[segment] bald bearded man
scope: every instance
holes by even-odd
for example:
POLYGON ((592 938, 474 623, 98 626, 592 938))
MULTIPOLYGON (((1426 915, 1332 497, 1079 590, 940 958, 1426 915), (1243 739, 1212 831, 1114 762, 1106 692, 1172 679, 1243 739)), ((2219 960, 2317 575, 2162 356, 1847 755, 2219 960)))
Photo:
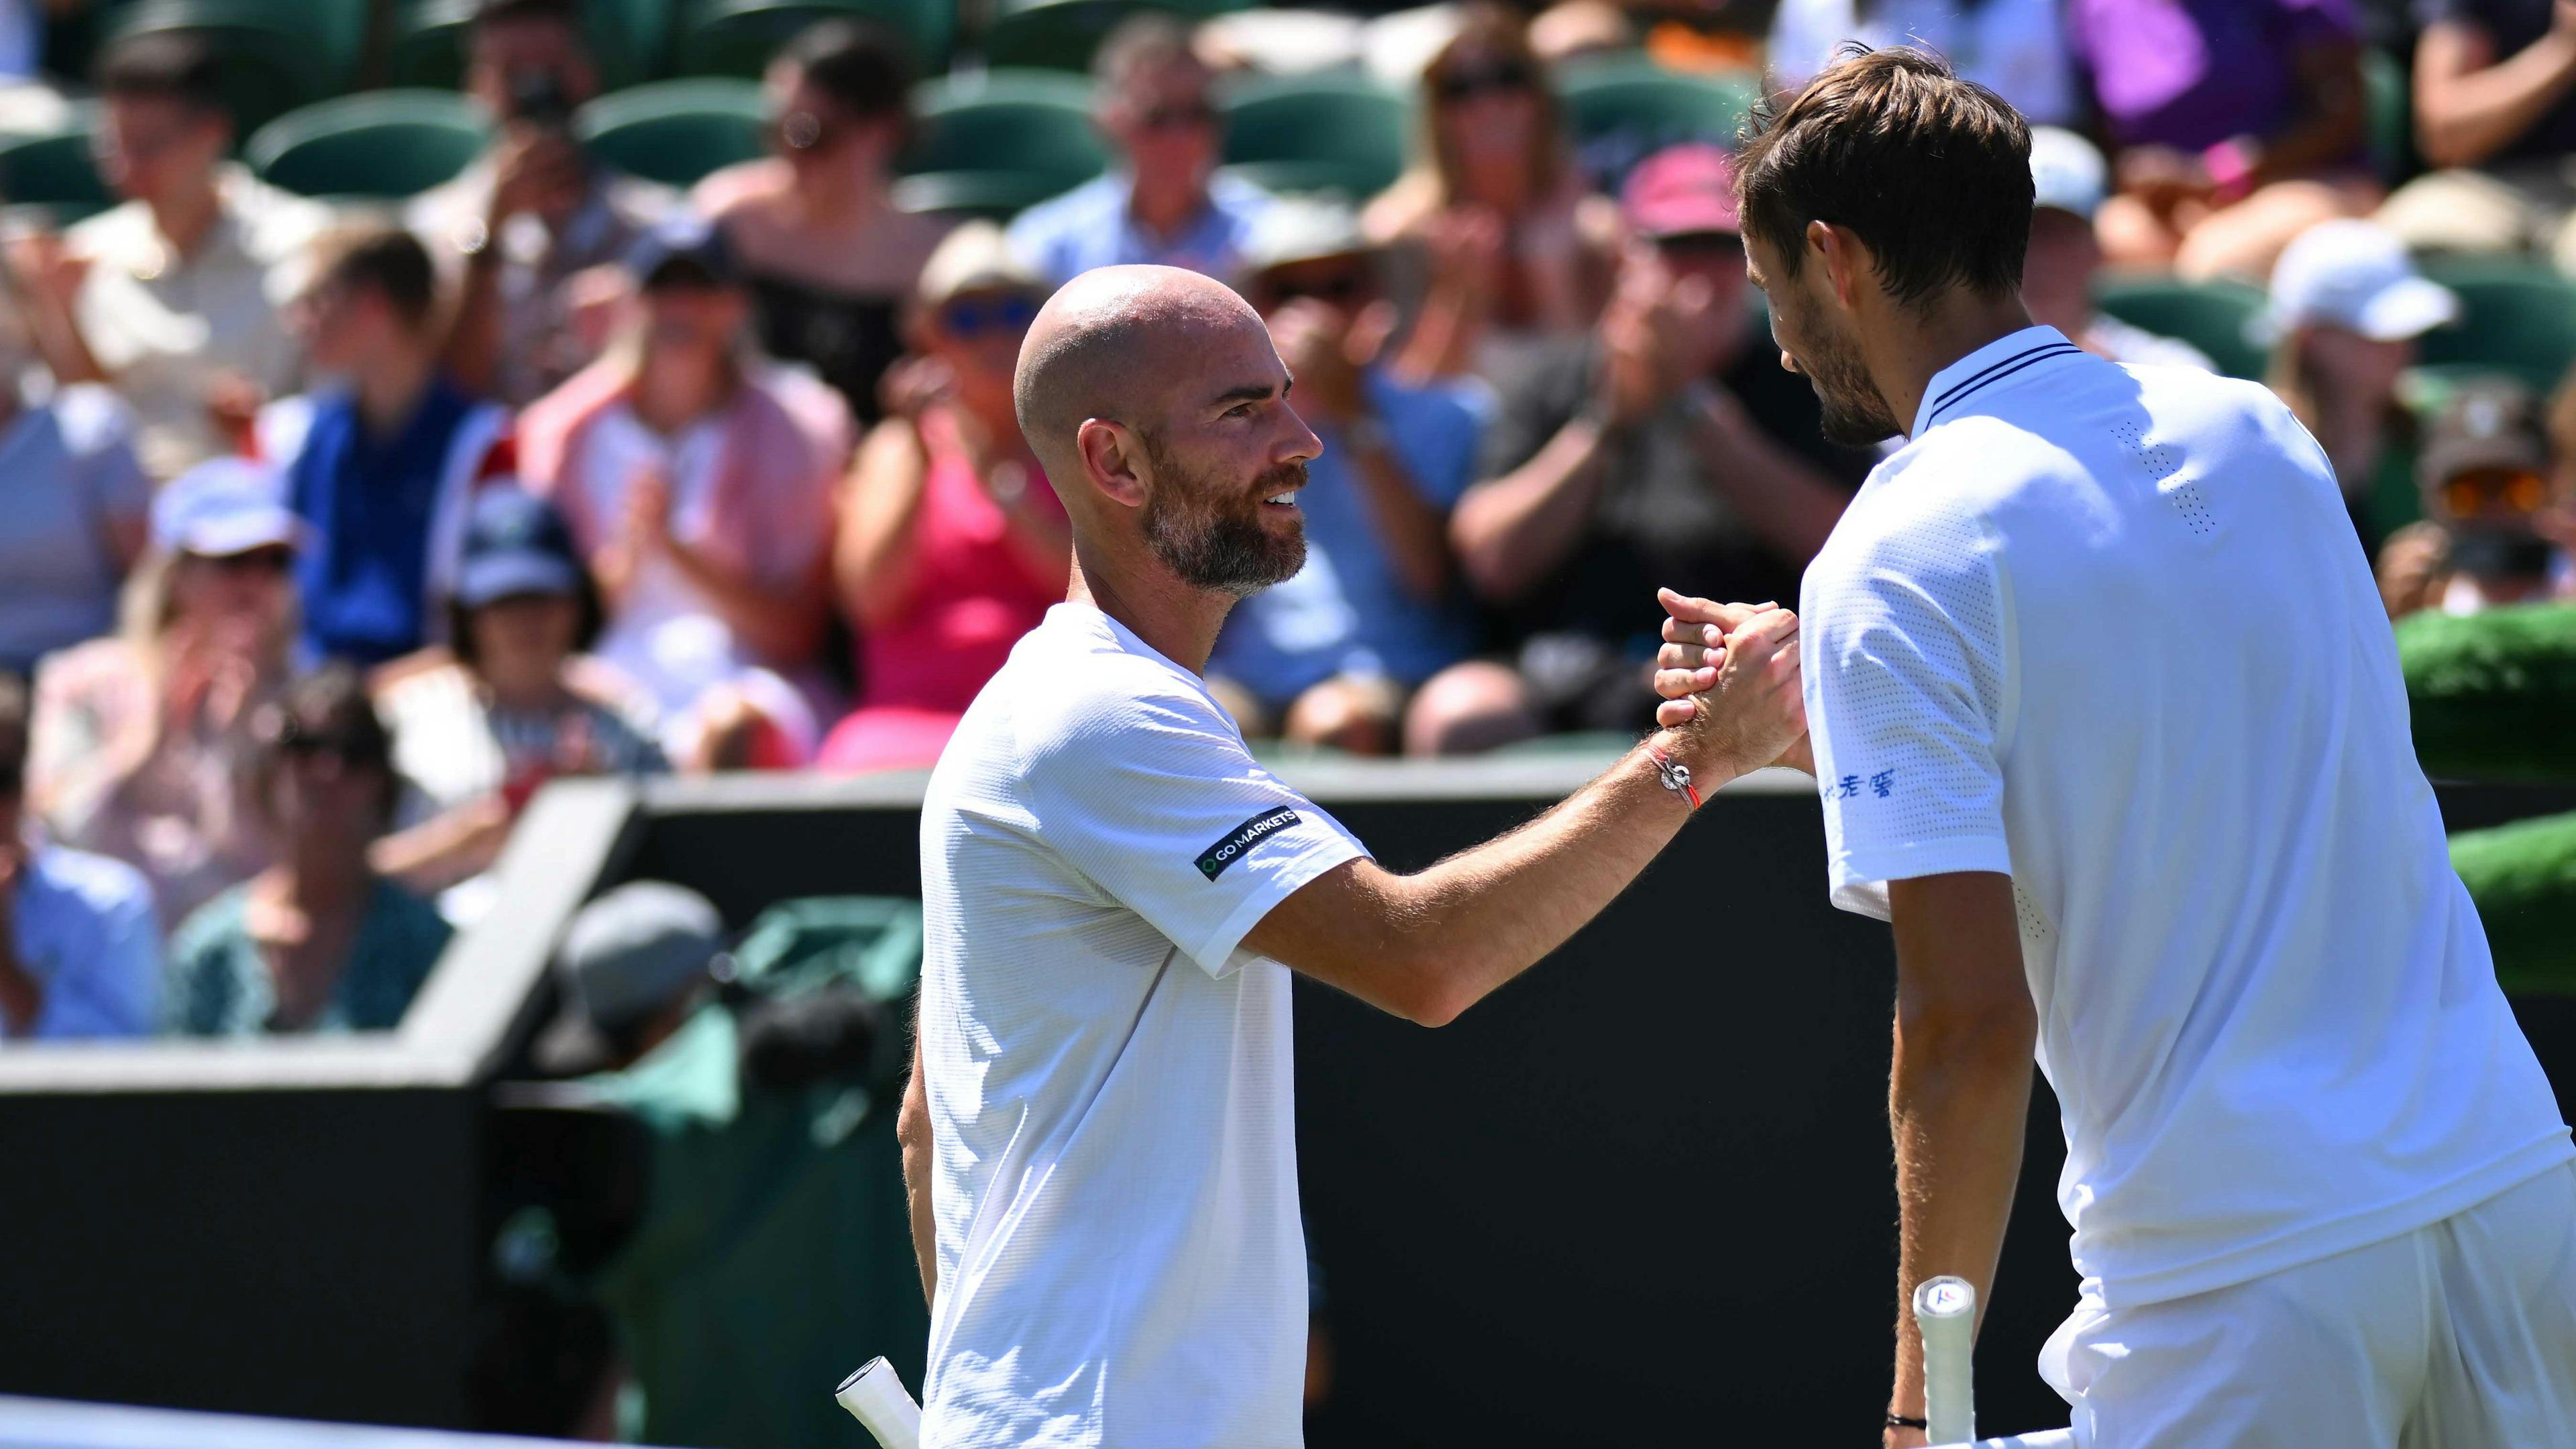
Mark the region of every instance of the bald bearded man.
POLYGON ((1320 445, 1290 404, 1291 381, 1255 311, 1222 285, 1174 268, 1121 267, 1083 273, 1046 303, 1022 347, 1016 381, 1018 419, 1072 521, 1076 560, 1067 600, 1022 641, 965 715, 927 788, 920 844, 927 941, 915 1068, 902 1119, 916 1243, 933 1308, 923 1441, 926 1445, 1269 1449, 1300 1444, 1307 1292, 1294 1155, 1289 971, 1300 971, 1425 1026, 1443 1024, 1558 946, 1621 891, 1686 822, 1699 794, 1776 757, 1803 732, 1793 616, 1745 613, 1687 727, 1657 734, 1590 785, 1524 828, 1412 876, 1384 871, 1338 822, 1258 765, 1199 674, 1234 602, 1297 573, 1305 554, 1296 494, 1320 445))

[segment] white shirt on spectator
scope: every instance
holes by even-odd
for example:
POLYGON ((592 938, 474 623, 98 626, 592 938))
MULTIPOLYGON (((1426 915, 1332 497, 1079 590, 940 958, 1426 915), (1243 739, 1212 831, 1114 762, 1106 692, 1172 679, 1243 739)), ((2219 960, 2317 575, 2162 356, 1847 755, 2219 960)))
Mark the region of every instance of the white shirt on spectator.
POLYGON ((1995 90, 2036 125, 2081 125, 2084 117, 2059 15, 2060 0, 1879 0, 1865 21, 1855 0, 1782 0, 1774 14, 1767 50, 1774 88, 1797 91, 1831 61, 1835 47, 1854 38, 1875 48, 1902 45, 1931 50, 1947 58, 1962 76, 1995 90))
POLYGON ((83 338, 137 415, 143 464, 156 477, 167 478, 207 458, 237 451, 237 440, 222 436, 209 413, 210 387, 221 374, 238 375, 277 397, 297 383, 301 354, 287 327, 283 310, 297 282, 294 265, 330 222, 330 211, 321 204, 265 185, 237 166, 226 166, 218 179, 220 214, 192 256, 177 256, 143 201, 128 201, 68 229, 69 249, 92 260, 74 305, 83 338))
POLYGON ((2390 1237, 2451 1216, 2572 1156, 2551 1089, 2499 990, 2483 929, 2449 858, 2438 806, 2415 758, 2395 645, 2328 461, 2283 405, 2261 386, 2176 368, 2127 368, 2083 353, 2039 326, 1981 348, 1932 379, 1907 444, 1875 470, 1805 577, 1803 659, 1836 904, 1884 917, 1886 881, 1968 870, 2012 875, 2044 1069, 2061 1100, 2069 1152, 2059 1191, 2086 1291, 2115 1309, 2213 1290, 2390 1237))
POLYGON ((1268 910, 1323 873, 1366 852, 1337 822, 1257 765, 1203 683, 1092 606, 1066 603, 1023 639, 966 713, 927 788, 921 842, 927 941, 920 1026, 932 1125, 939 1275, 929 1351, 924 1442, 943 1446, 1130 1446, 1286 1449, 1300 1444, 1307 1292, 1296 1179, 1288 969, 1237 948, 1268 910))
POLYGON ((162 978, 160 939, 150 887, 137 870, 109 858, 56 846, 33 847, 19 872, 10 909, 16 963, 43 991, 39 1012, 24 1036, 40 1039, 135 1037, 151 1034, 157 1026, 162 978))
MULTIPOLYGON (((665 720, 682 718, 702 693, 757 666, 741 649, 714 602, 667 558, 648 554, 638 565, 593 651, 647 689, 665 720)), ((657 471, 668 481, 671 534, 684 542, 705 539, 711 525, 711 503, 725 432, 720 420, 704 420, 671 439, 655 434, 621 401, 599 417, 593 444, 579 454, 593 517, 622 518, 627 494, 642 475, 657 471)))

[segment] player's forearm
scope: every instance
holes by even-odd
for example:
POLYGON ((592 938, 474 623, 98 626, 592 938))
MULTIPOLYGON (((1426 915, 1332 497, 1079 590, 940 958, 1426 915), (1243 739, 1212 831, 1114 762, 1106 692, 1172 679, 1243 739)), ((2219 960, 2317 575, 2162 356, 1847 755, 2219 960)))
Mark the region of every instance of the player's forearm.
POLYGON ((1889 1103, 1900 1209, 1900 1281, 1894 1409, 1911 1417, 1923 1414, 1922 1361, 1911 1305, 1915 1286, 1929 1278, 1952 1273, 1975 1285, 1981 1307, 1989 1297, 2019 1173, 2031 1085, 2034 1020, 2026 1006, 2020 1011, 1910 1023, 1899 1013, 1889 1103))
POLYGON ((1375 872, 1358 889, 1369 896, 1333 930, 1311 932, 1301 941, 1266 943, 1257 928, 1254 947, 1424 1026, 1441 1026, 1549 954, 1615 899, 1669 841, 1687 819, 1688 806, 1661 786, 1652 762, 1640 750, 1527 826, 1408 877, 1375 872))
POLYGON ((937 1274, 935 1223, 931 1208, 931 1181, 933 1169, 931 1129, 922 1056, 917 1042, 912 1069, 899 1109, 898 1132, 913 1245, 926 1302, 934 1302, 937 1274))

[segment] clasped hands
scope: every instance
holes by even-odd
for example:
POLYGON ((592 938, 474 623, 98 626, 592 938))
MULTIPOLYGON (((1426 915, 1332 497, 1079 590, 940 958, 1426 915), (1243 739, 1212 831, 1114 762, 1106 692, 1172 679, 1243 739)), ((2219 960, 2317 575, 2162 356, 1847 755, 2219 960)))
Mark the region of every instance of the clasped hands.
POLYGON ((1661 588, 1657 595, 1666 612, 1653 686, 1664 702, 1657 708, 1657 723, 1704 761, 1718 765, 1729 778, 1775 762, 1813 773, 1803 700, 1797 616, 1775 604, 1723 604, 1661 588))

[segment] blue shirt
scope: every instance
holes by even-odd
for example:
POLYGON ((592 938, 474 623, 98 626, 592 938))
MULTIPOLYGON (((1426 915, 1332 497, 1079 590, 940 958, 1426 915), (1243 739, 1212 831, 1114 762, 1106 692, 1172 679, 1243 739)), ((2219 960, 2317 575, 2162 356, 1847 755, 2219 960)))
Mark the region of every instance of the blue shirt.
MULTIPOLYGON (((1412 686, 1466 655, 1474 643, 1470 620, 1456 598, 1428 602, 1411 593, 1400 579, 1381 538, 1349 449, 1329 429, 1322 429, 1326 450, 1308 466, 1308 485, 1299 495, 1308 547, 1306 566, 1293 579, 1246 599, 1234 609, 1213 653, 1209 670, 1249 689, 1271 708, 1283 707, 1304 690, 1338 674, 1374 675, 1412 686)), ((1410 387, 1373 370, 1364 379, 1364 393, 1393 453, 1423 501, 1445 515, 1473 480, 1483 422, 1481 395, 1454 386, 1410 387)))
POLYGON ((410 420, 388 438, 370 437, 358 414, 354 394, 337 392, 314 399, 308 432, 287 468, 288 503, 314 527, 314 542, 299 557, 297 571, 308 647, 319 655, 372 665, 412 652, 427 640, 426 593, 434 518, 454 439, 475 405, 444 377, 434 379, 410 420))
POLYGON ((1209 180, 1207 207, 1169 241, 1158 240, 1137 224, 1128 211, 1133 178, 1113 171, 1026 211, 1011 226, 1007 237, 1014 251, 1059 286, 1081 272, 1107 265, 1158 264, 1184 268, 1228 280, 1239 267, 1243 243, 1254 222, 1272 202, 1270 194, 1248 182, 1219 173, 1209 180))
POLYGON ((14 948, 19 968, 42 987, 42 1004, 28 1036, 39 1039, 126 1037, 151 1034, 157 1023, 162 966, 158 928, 150 888, 139 872, 114 859, 59 847, 34 849, 18 878, 13 905, 14 948))

